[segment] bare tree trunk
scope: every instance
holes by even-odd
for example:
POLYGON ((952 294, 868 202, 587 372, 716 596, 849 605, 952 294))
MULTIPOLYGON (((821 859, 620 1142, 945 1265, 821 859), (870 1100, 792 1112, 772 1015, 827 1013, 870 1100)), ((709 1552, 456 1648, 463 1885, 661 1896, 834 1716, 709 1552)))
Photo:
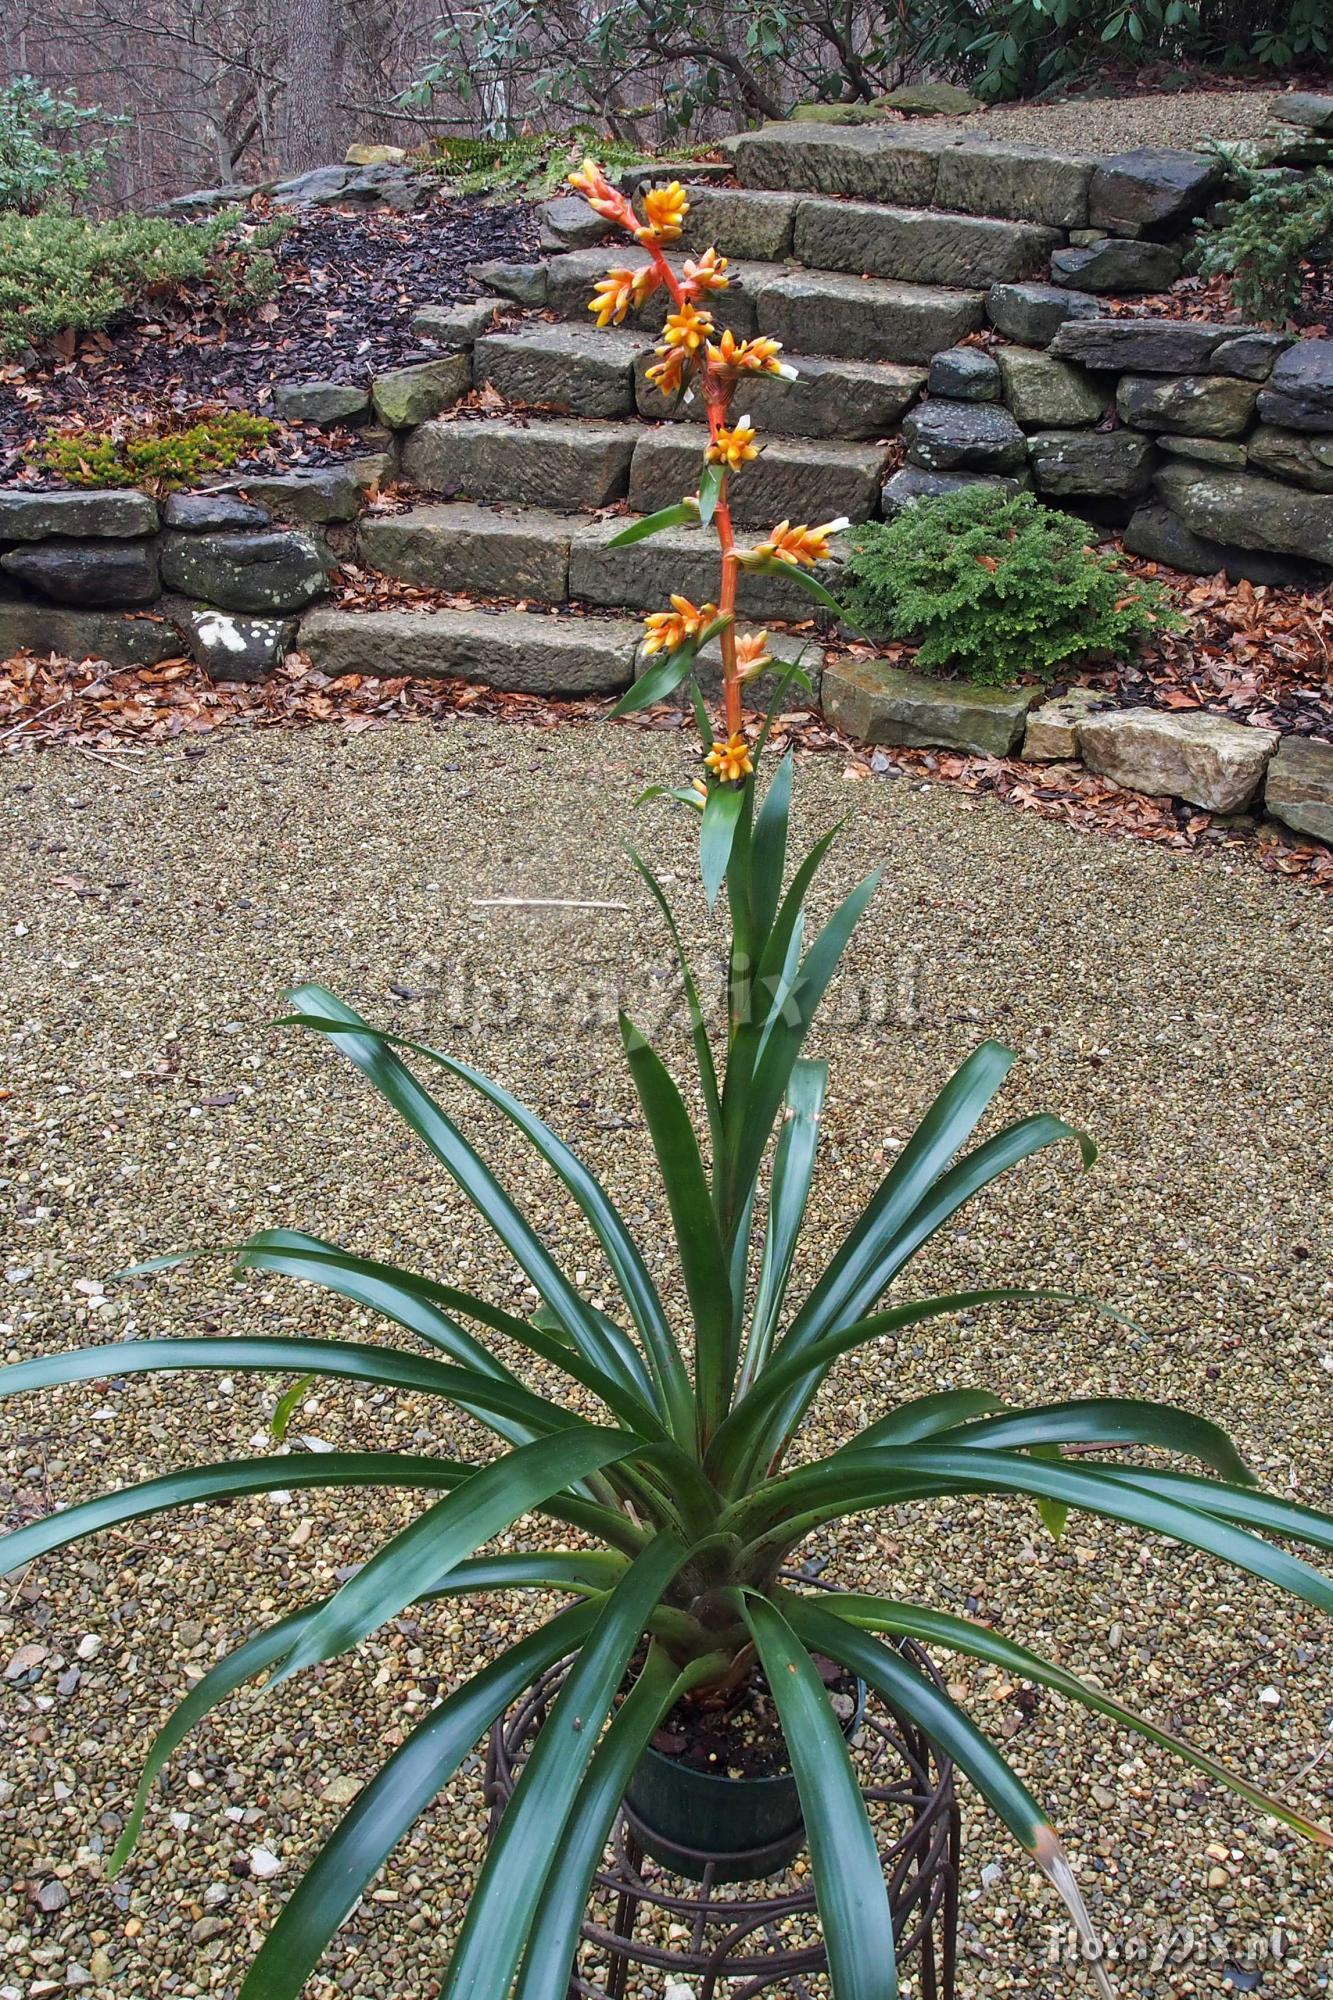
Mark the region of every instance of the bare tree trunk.
POLYGON ((287 0, 285 44, 287 83, 280 111, 282 161, 287 170, 298 171, 340 160, 345 144, 339 107, 345 53, 339 0, 287 0))

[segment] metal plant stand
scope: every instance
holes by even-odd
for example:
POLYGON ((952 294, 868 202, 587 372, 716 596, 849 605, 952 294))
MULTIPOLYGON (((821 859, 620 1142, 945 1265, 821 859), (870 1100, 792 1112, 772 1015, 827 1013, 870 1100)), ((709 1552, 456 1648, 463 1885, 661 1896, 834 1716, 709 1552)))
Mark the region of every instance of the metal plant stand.
MULTIPOLYGON (((808 1868, 802 1858, 779 1874, 756 1882, 714 1884, 711 1868, 695 1883, 646 1858, 633 1812, 623 1807, 585 1915, 569 2000, 659 2000, 668 1981, 685 1983, 697 2000, 748 2000, 777 1988, 778 2000, 821 2000, 827 1993, 826 1960, 808 1868)), ((902 1986, 921 2000, 954 2000, 960 1833, 951 1762, 912 1724, 872 1693, 851 1753, 876 1831, 889 1890, 902 1986)), ((569 1669, 566 1662, 553 1668, 490 1732, 485 1775, 492 1838, 528 1752, 569 1669)), ((905 1640, 903 1655, 939 1683, 933 1665, 920 1649, 905 1640)))

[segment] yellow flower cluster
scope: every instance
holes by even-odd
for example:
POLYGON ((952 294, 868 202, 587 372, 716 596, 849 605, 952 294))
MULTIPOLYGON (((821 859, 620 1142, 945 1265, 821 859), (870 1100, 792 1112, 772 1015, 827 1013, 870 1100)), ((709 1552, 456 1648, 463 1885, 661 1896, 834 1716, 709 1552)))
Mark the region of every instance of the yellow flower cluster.
POLYGON ((689 206, 686 192, 678 181, 648 189, 643 198, 646 221, 635 229, 636 238, 646 245, 664 246, 680 238, 689 206))
POLYGON ((735 783, 751 774, 754 767, 748 742, 743 732, 736 732, 725 741, 717 740, 703 760, 722 783, 735 783))
POLYGON ((597 282, 589 308, 594 314, 599 328, 622 324, 631 309, 639 309, 658 287, 661 280, 651 263, 634 270, 624 267, 613 268, 597 282))
POLYGON ((774 560, 794 566, 811 568, 828 559, 830 539, 849 525, 847 517, 841 517, 815 527, 800 524, 794 526, 785 520, 777 525, 766 539, 755 546, 748 554, 748 560, 774 560))
POLYGON ((742 417, 733 427, 720 427, 706 449, 706 457, 709 462, 723 464, 731 471, 739 470, 742 465, 755 459, 761 449, 749 417, 742 417))
POLYGON ((717 606, 711 603, 698 607, 685 597, 674 594, 670 599, 672 610, 650 614, 644 620, 646 635, 643 648, 646 655, 674 651, 687 642, 697 638, 704 629, 715 621, 719 615, 717 606))

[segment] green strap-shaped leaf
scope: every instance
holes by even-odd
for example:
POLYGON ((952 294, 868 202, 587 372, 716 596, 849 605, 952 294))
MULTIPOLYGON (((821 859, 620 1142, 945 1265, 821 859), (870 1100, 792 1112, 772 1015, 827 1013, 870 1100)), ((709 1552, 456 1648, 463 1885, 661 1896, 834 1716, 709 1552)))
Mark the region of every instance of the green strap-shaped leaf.
POLYGON ((756 934, 762 946, 773 926, 781 894, 787 846, 794 755, 789 749, 779 762, 755 818, 751 850, 751 897, 756 934))
POLYGON ((838 1661, 913 1720, 965 1772, 1003 1822, 1029 1851, 1037 1851, 1039 1831, 1050 1824, 1045 1813, 997 1749, 947 1694, 893 1650, 805 1598, 784 1591, 782 1606, 804 1644, 838 1661))
POLYGON ((566 1487, 631 1454, 640 1442, 623 1432, 584 1426, 524 1445, 474 1472, 471 1477, 388 1541, 311 1617, 270 1685, 274 1687, 308 1665, 340 1655, 433 1586, 457 1562, 566 1487))
POLYGON ((1046 1687, 1174 1754, 1262 1812, 1279 1820, 1318 1845, 1333 1847, 1333 1832, 1258 1788, 1205 1751, 1065 1669, 987 1627, 948 1614, 872 1595, 837 1593, 825 1608, 844 1623, 911 1639, 993 1664, 1008 1674, 1046 1687))
POLYGON ((506 1651, 448 1697, 417 1726, 347 1810, 286 1903, 243 1982, 240 2000, 295 2000, 335 1932, 403 1836, 449 1780, 486 1730, 544 1671, 585 1640, 597 1617, 595 1605, 570 1607, 529 1638, 506 1651))
POLYGON ((610 550, 626 547, 674 527, 692 525, 699 521, 699 509, 694 500, 675 503, 634 521, 611 538, 606 545, 610 550))
POLYGON ((136 1341, 72 1350, 0 1369, 0 1398, 31 1390, 136 1373, 211 1370, 328 1376, 438 1396, 471 1410, 510 1417, 543 1433, 579 1425, 582 1419, 517 1384, 423 1356, 369 1344, 284 1337, 229 1337, 136 1341))
POLYGON ((810 571, 775 558, 753 560, 746 565, 760 573, 780 576, 787 582, 801 589, 853 630, 858 632, 863 629, 858 622, 810 571))
POLYGON ((799 1061, 794 1064, 786 1096, 785 1112, 773 1161, 764 1249, 738 1393, 741 1397, 765 1368, 784 1301, 808 1200, 818 1146, 820 1119, 828 1081, 828 1066, 825 1062, 799 1061))
POLYGON ((479 1156, 403 1063, 371 1032, 361 1017, 320 986, 304 986, 290 994, 294 1013, 305 1017, 366 1076, 442 1164, 515 1259, 543 1299, 554 1309, 587 1359, 651 1403, 653 1386, 632 1341, 607 1327, 560 1270, 542 1242, 479 1156))
MULTIPOLYGON (((181 1470, 77 1504, 0 1537, 0 1574, 18 1569, 37 1558, 97 1532, 174 1508, 273 1490, 370 1486, 453 1489, 472 1476, 474 1468, 431 1457, 387 1452, 326 1452, 262 1457, 181 1470)), ((594 1518, 609 1510, 587 1509, 594 1518)))
POLYGON ((440 1993, 440 2000, 506 2000, 550 1867, 554 1840, 565 1823, 632 1654, 651 1613, 686 1554, 684 1546, 669 1535, 661 1535, 641 1554, 603 1605, 596 1626, 581 1649, 558 1698, 541 1729, 501 1822, 475 1889, 440 1993))
POLYGON ((966 1388, 924 1395, 906 1402, 849 1441, 848 1449, 862 1450, 874 1447, 906 1445, 949 1431, 971 1419, 1002 1411, 1006 1408, 1003 1400, 990 1391, 978 1388, 966 1388))
POLYGON ((656 876, 634 849, 628 849, 631 862, 648 885, 668 926, 682 979, 690 1020, 691 1035, 715 1154, 721 1139, 721 1110, 716 1069, 699 992, 684 946, 678 923, 664 888, 656 876))
POLYGON ((711 524, 724 494, 726 481, 726 466, 721 463, 706 462, 702 470, 698 492, 698 517, 702 526, 707 527, 711 524))
POLYGON ((723 1516, 720 1529, 747 1537, 766 1515, 782 1523, 772 1541, 792 1547, 819 1522, 870 1508, 944 1494, 1009 1492, 1059 1501, 1074 1509, 1130 1523, 1200 1549, 1303 1599, 1321 1610, 1333 1611, 1333 1579, 1231 1523, 1114 1476, 1132 1469, 1048 1463, 1016 1453, 910 1445, 896 1449, 838 1454, 823 1465, 802 1468, 764 1486, 723 1516))
POLYGON ((610 711, 612 719, 630 715, 665 699, 693 669, 697 651, 696 644, 687 643, 652 661, 610 711))
POLYGON ((675 1084, 659 1058, 626 1015, 619 1016, 622 1039, 656 1155, 673 1222, 677 1246, 695 1326, 699 1417, 705 1432, 717 1427, 725 1413, 734 1359, 732 1302, 728 1266, 694 1128, 675 1084))
MULTIPOLYGON (((1151 1446, 1197 1458, 1225 1479, 1252 1486, 1256 1479, 1224 1431, 1206 1419, 1180 1409, 1138 1399, 1084 1398, 992 1416, 944 1431, 939 1444, 986 1449, 1023 1450, 1045 1445, 1102 1444, 1151 1446)), ((864 1437, 856 1442, 858 1449, 872 1440, 864 1437)))
MULTIPOLYGON (((522 1102, 477 1069, 429 1046, 388 1034, 382 1039, 404 1045, 463 1081, 500 1110, 526 1136, 572 1194, 605 1251, 635 1324, 643 1337, 665 1406, 688 1425, 690 1407, 688 1376, 654 1281, 625 1221, 600 1181, 575 1151, 522 1102)), ((661 1421, 640 1400, 641 1417, 618 1409, 623 1418, 642 1429, 645 1415, 656 1435, 661 1421)), ((548 1360, 550 1342, 533 1343, 526 1322, 517 1322, 524 1330, 518 1336, 548 1360)), ((560 1365, 572 1373, 568 1353, 560 1365)))
POLYGON ((750 1595, 744 1601, 744 1611, 785 1736, 808 1838, 814 1886, 835 2000, 897 2000, 898 1989, 892 1916, 878 1849, 846 1744, 822 1681, 797 1633, 770 1600, 750 1595))
POLYGON ((675 1669, 663 1652, 654 1645, 638 1677, 604 1733, 559 1838, 533 1922, 513 2000, 566 2000, 570 1975, 591 1886, 626 1789, 655 1729, 674 1700, 679 1680, 675 1669))
POLYGON ((1250 1487, 1239 1487, 1189 1474, 1123 1465, 1106 1465, 1099 1468, 1104 1475, 1145 1492, 1153 1493, 1237 1524, 1260 1528, 1327 1551, 1333 1551, 1333 1515, 1250 1487))
POLYGON ((700 864, 707 905, 711 912, 731 859, 733 847, 745 800, 744 786, 714 784, 708 791, 702 817, 700 836, 700 864))

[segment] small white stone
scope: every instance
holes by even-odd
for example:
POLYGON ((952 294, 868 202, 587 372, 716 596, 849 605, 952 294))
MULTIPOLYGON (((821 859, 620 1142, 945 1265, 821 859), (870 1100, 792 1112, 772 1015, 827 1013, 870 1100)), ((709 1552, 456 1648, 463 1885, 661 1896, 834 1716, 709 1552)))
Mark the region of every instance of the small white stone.
POLYGON ((76 1648, 77 1657, 81 1660, 88 1661, 94 1658, 100 1651, 104 1642, 100 1634, 90 1633, 83 1636, 79 1641, 76 1648))
POLYGON ((252 1877, 261 1880, 271 1879, 280 1872, 283 1865, 280 1859, 269 1850, 263 1847, 257 1847, 251 1850, 249 1857, 249 1867, 252 1877))
POLYGON ((1261 1704, 1271 1707, 1281 1706, 1282 1698, 1280 1691, 1275 1687, 1270 1685, 1260 1692, 1258 1699, 1261 1704))

